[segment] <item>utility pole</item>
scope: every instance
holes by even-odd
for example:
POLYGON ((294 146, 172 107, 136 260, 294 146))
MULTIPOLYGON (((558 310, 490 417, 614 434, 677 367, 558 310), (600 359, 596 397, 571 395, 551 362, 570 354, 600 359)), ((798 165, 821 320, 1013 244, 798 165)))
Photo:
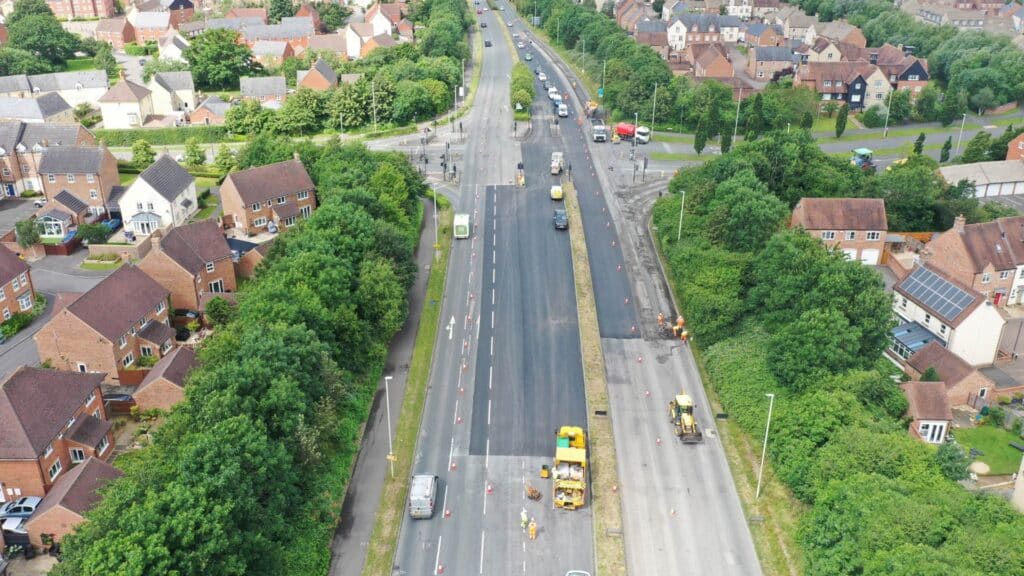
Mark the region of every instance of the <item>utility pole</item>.
POLYGON ((389 382, 392 378, 392 376, 385 376, 386 407, 387 415, 388 444, 389 448, 387 458, 390 465, 391 478, 394 479, 394 463, 395 457, 393 452, 391 430, 390 400, 389 393, 389 382))
POLYGON ((966 113, 964 113, 962 118, 962 122, 957 143, 956 150, 954 154, 955 155, 959 154, 959 152, 963 136, 965 126, 966 118, 966 113))
POLYGON ((677 243, 680 242, 683 219, 686 191, 680 191, 681 198, 680 215, 678 227, 677 232, 677 243))
POLYGON ((601 95, 603 98, 603 91, 605 84, 605 78, 607 62, 606 58, 603 63, 602 71, 601 88, 601 95))
POLYGON ((652 118, 650 130, 652 137, 655 129, 655 125, 656 103, 658 83, 654 83, 654 88, 652 102, 652 118))
POLYGON ((375 82, 373 79, 371 82, 372 103, 373 125, 373 131, 376 132, 377 130, 377 110, 376 105, 375 86, 375 82))
POLYGON ((636 157, 637 139, 636 130, 638 123, 638 112, 635 112, 634 130, 632 140, 632 144, 630 156, 632 165, 632 180, 635 184, 635 179, 637 166, 636 161, 636 157))
POLYGON ((758 476, 758 480, 755 495, 755 502, 759 497, 762 481, 763 469, 766 456, 767 445, 769 434, 772 412, 775 394, 773 393, 767 393, 766 395, 770 400, 766 429, 764 438, 762 456, 758 476))
POLYGON ((585 43, 585 38, 583 38, 582 41, 582 52, 583 52, 581 64, 581 74, 585 76, 585 60, 586 56, 585 43))
POLYGON ((734 145, 737 137, 738 127, 738 122, 740 114, 740 108, 742 101, 742 86, 739 92, 739 98, 737 104, 737 108, 735 120, 734 124, 733 143, 734 145))
POLYGON ((883 132, 883 139, 887 137, 887 129, 889 118, 891 111, 891 100, 893 95, 895 91, 891 89, 890 92, 887 104, 887 108, 884 125, 883 132))

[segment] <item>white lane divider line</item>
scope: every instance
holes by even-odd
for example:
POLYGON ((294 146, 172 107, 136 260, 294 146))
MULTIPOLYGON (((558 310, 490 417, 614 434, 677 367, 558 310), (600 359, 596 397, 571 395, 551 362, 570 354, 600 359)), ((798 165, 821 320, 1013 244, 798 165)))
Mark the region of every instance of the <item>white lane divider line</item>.
POLYGON ((485 535, 485 531, 481 531, 481 549, 480 554, 479 575, 484 573, 483 569, 484 557, 485 535))
POLYGON ((448 510, 449 510, 447 506, 448 492, 448 485, 449 484, 445 483, 445 489, 443 499, 443 503, 442 508, 443 514, 446 514, 448 510))
POLYGON ((455 407, 453 419, 453 425, 457 424, 458 416, 459 399, 457 398, 455 405, 455 407))
POLYGON ((485 470, 489 469, 489 437, 486 441, 485 450, 485 470))
POLYGON ((492 356, 493 358, 494 352, 494 339, 493 334, 490 338, 490 356, 492 356))
POLYGON ((439 535, 438 540, 437 551, 435 561, 435 566, 434 575, 436 576, 439 574, 440 566, 440 558, 442 539, 443 536, 439 535))
MULTIPOLYGON (((492 268, 492 284, 493 286, 496 282, 496 269, 494 268, 492 268)), ((492 297, 493 295, 493 287, 492 289, 492 297)))
MULTIPOLYGON (((490 326, 492 330, 494 326, 495 313, 494 309, 492 307, 490 326)), ((492 295, 493 297, 493 293, 492 291, 492 295)), ((493 306, 493 302, 492 300, 492 304, 493 306)))
MULTIPOLYGON (((495 303, 495 290, 492 286, 491 294, 492 298, 491 299, 491 303, 493 307, 495 303)), ((493 273, 492 275, 492 284, 493 282, 493 273)), ((493 326, 493 321, 492 324, 493 326)))
POLYGON ((490 391, 493 387, 493 366, 492 364, 489 368, 488 384, 488 388, 490 391))
POLYGON ((492 402, 490 398, 488 401, 488 410, 487 421, 488 427, 491 423, 491 414, 492 402))

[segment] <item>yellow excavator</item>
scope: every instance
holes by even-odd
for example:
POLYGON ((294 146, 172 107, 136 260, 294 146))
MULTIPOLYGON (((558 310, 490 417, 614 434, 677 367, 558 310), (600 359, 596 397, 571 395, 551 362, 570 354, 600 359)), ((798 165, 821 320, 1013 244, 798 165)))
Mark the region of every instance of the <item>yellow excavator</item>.
POLYGON ((673 424, 675 433, 681 440, 684 444, 703 443, 703 435, 696 422, 694 415, 694 404, 691 398, 686 394, 678 394, 673 401, 669 401, 669 409, 670 419, 673 424))

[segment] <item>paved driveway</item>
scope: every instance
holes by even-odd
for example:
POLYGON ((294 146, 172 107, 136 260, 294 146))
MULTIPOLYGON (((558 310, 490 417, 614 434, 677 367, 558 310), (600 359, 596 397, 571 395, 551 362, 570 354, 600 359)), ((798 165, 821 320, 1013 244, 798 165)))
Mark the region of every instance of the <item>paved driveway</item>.
POLYGON ((0 235, 5 234, 9 231, 14 229, 16 222, 28 218, 36 209, 33 204, 33 200, 24 198, 14 197, 7 197, 0 200, 0 235))

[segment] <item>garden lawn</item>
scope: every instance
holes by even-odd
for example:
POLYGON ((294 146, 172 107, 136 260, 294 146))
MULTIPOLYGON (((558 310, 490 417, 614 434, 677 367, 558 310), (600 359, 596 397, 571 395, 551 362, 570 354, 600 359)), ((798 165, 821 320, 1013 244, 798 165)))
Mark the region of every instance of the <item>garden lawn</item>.
POLYGON ((123 174, 119 174, 119 182, 121 186, 127 186, 131 185, 138 176, 138 174, 127 174, 121 173, 123 174))
POLYGON ((66 63, 66 71, 72 72, 73 71, 82 71, 95 69, 94 58, 78 58, 69 60, 66 63))
POLYGON ((1009 475, 1018 471, 1022 456, 1022 452, 1010 446, 1008 442, 1024 443, 1019 436, 1000 427, 987 425, 969 429, 958 429, 953 433, 958 442, 968 451, 972 448, 976 448, 985 453, 977 459, 989 465, 990 470, 989 475, 1009 475))

